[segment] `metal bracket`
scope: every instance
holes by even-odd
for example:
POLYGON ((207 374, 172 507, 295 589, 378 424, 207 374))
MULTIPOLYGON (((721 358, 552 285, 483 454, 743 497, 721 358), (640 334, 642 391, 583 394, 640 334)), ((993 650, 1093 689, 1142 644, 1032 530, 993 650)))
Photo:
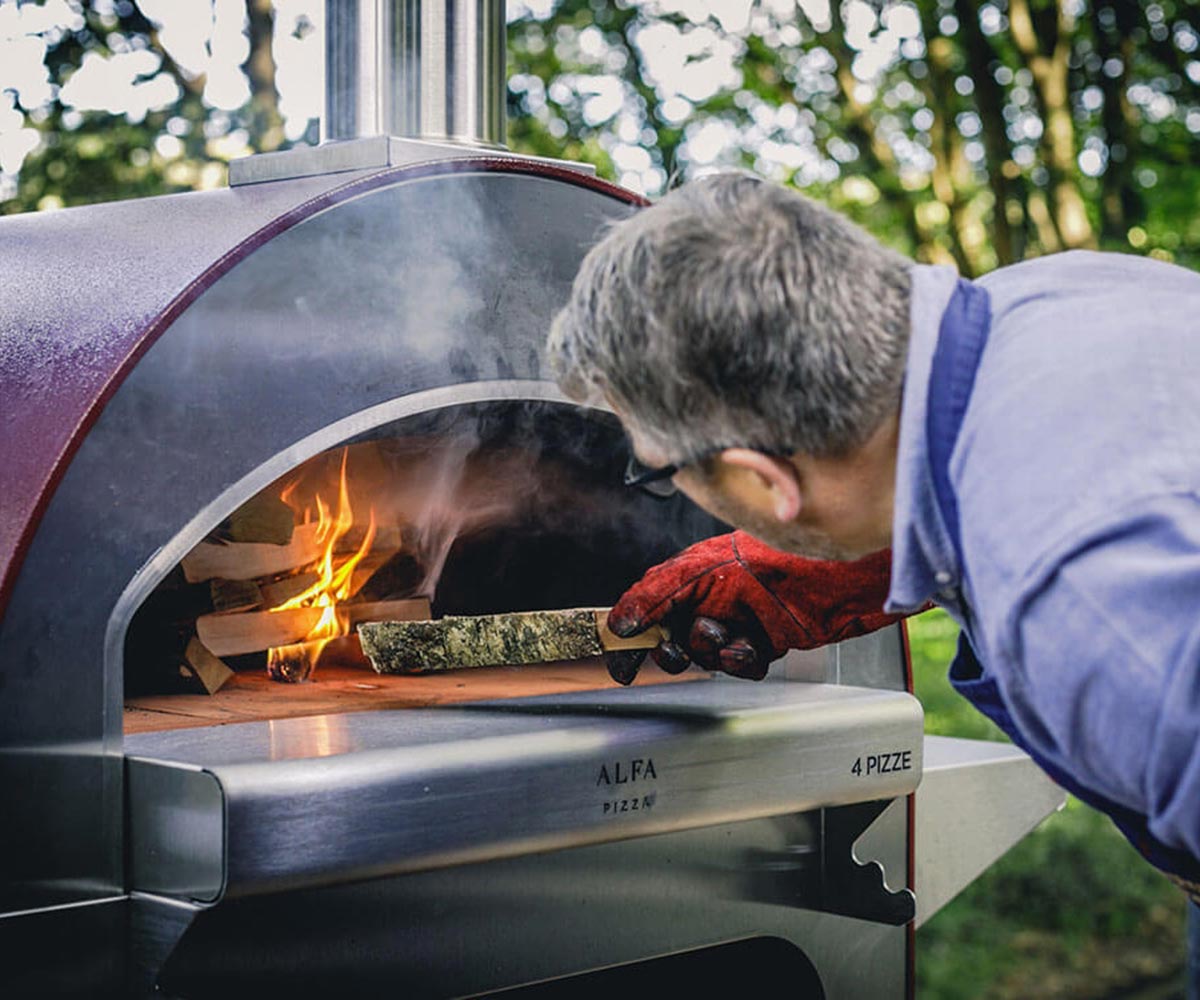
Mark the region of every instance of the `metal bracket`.
MULTIPOLYGON (((759 901, 792 908, 839 915, 892 926, 901 926, 915 918, 915 895, 907 888, 892 893, 886 883, 884 866, 878 861, 859 862, 853 848, 892 803, 904 804, 904 797, 874 800, 858 804, 833 807, 777 818, 787 845, 784 849, 750 851, 745 866, 753 881, 748 893, 759 901)), ((878 839, 891 843, 898 833, 892 825, 878 839)), ((883 817, 884 824, 898 823, 897 817, 883 817)))
POLYGON ((887 887, 883 866, 877 861, 859 862, 854 851, 854 844, 894 800, 878 800, 825 810, 823 845, 824 862, 820 909, 826 912, 897 926, 906 924, 914 919, 916 910, 915 894, 907 888, 893 892, 887 887))

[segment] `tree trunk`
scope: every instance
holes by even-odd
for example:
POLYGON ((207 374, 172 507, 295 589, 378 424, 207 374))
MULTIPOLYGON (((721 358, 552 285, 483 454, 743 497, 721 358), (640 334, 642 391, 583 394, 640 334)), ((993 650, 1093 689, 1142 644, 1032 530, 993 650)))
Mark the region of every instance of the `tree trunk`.
POLYGON ((840 104, 845 122, 846 136, 859 150, 868 168, 868 175, 894 201, 903 200, 905 207, 903 216, 908 235, 915 249, 922 251, 924 257, 936 257, 936 245, 930 246, 916 216, 916 200, 899 184, 899 167, 892 149, 883 137, 879 135, 869 107, 855 96, 855 80, 852 70, 851 57, 845 44, 839 6, 835 3, 833 7, 833 23, 835 30, 821 38, 821 43, 834 59, 837 67, 836 74, 840 92, 840 104))
POLYGON ((929 74, 921 83, 928 107, 934 112, 934 121, 930 131, 931 149, 934 159, 931 180, 934 195, 947 211, 950 223, 947 227, 951 253, 961 274, 967 277, 974 276, 976 269, 966 252, 962 235, 965 224, 965 206, 959 186, 969 182, 969 168, 964 177, 964 169, 967 165, 961 149, 961 139, 955 119, 959 108, 955 96, 952 42, 939 34, 935 12, 928 4, 921 9, 922 28, 926 43, 929 74))
POLYGON ((1006 123, 1003 116, 1004 95, 992 72, 992 63, 999 59, 980 27, 977 0, 956 0, 955 9, 964 41, 967 69, 974 84, 975 101, 982 125, 982 140, 986 149, 988 182, 994 201, 992 216, 992 245, 999 265, 1004 266, 1018 260, 1012 228, 1008 218, 1008 205, 1015 193, 1006 172, 1012 163, 1006 123))
POLYGON ((241 67, 247 76, 251 93, 250 104, 252 143, 259 152, 275 151, 284 143, 283 120, 279 110, 279 98, 276 86, 276 70, 272 49, 275 16, 272 0, 247 0, 248 33, 250 49, 247 59, 241 67))
POLYGON ((1049 207, 1059 243, 1066 248, 1095 247, 1095 237, 1077 181, 1075 132, 1071 113, 1068 82, 1069 58, 1075 27, 1075 18, 1068 8, 1066 0, 1056 0, 1054 21, 1044 23, 1041 27, 1045 42, 1040 38, 1027 0, 1009 0, 1009 19, 1013 41, 1033 76, 1044 128, 1041 143, 1045 165, 1049 175, 1049 207))
POLYGON ((1139 116, 1127 96, 1135 51, 1133 31, 1137 23, 1136 13, 1126 2, 1096 3, 1091 12, 1097 55, 1106 63, 1113 58, 1119 60, 1122 68, 1118 76, 1112 77, 1102 70, 1097 79, 1105 97, 1102 118, 1109 158, 1102 182, 1102 236, 1107 240, 1125 242, 1130 217, 1140 214, 1139 196, 1131 181, 1138 143, 1139 116), (1102 12, 1109 12, 1106 19, 1102 12))

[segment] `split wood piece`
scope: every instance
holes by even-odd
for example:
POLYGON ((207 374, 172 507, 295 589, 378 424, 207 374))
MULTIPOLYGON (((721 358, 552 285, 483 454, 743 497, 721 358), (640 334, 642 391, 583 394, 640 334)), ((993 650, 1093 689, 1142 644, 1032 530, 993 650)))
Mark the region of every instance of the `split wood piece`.
POLYGON ((317 541, 317 524, 297 526, 290 541, 283 546, 266 543, 243 543, 221 544, 201 542, 180 562, 188 582, 199 582, 216 577, 231 580, 249 580, 283 573, 315 562, 320 557, 321 547, 317 541))
POLYGON ((577 660, 619 650, 649 649, 670 636, 660 625, 629 638, 619 638, 606 627, 608 608, 585 608, 475 616, 448 616, 439 620, 367 622, 358 626, 363 648, 378 673, 419 673, 468 667, 531 664, 550 661, 577 660))
MULTIPOLYGON (((255 584, 261 595, 260 606, 266 610, 276 608, 313 587, 321 579, 318 573, 310 571, 255 584)), ((373 551, 361 560, 351 576, 349 596, 354 599, 375 573, 396 554, 393 549, 380 552, 373 551)), ((233 610, 216 607, 214 601, 214 610, 233 610)), ((254 610, 252 606, 244 610, 254 610)))
MULTIPOLYGON (((205 646, 215 655, 224 656, 258 652, 274 647, 290 645, 306 639, 320 620, 323 608, 305 607, 272 612, 267 611, 238 614, 213 614, 200 616, 196 622, 197 634, 205 646)), ((430 610, 428 598, 340 605, 337 609, 337 615, 344 629, 351 629, 360 622, 386 619, 405 620, 429 618, 430 610)))
POLYGON ((311 571, 281 578, 267 583, 258 583, 263 599, 263 607, 267 609, 275 608, 294 598, 308 590, 320 580, 320 574, 311 571))
MULTIPOLYGON (((224 614, 263 610, 273 610, 312 589, 321 579, 318 573, 310 571, 263 582, 232 580, 214 578, 209 583, 213 612, 224 614)), ((377 570, 395 554, 391 552, 368 555, 351 576, 349 599, 355 600, 359 592, 377 570)), ((370 598, 357 598, 364 601, 370 598)))
MULTIPOLYGON (((379 570, 383 566, 397 554, 397 548, 383 549, 373 543, 372 549, 359 563, 355 568, 351 576, 349 593, 352 598, 356 596, 379 570)), ((386 598, 391 595, 382 595, 386 598)), ((364 597, 360 600, 369 600, 364 597)))
POLYGON ((198 638, 192 638, 185 649, 184 658, 188 667, 209 695, 214 695, 235 673, 218 657, 211 652, 198 638))
MULTIPOLYGON (((188 583, 198 583, 217 577, 229 580, 251 580, 291 572, 313 564, 321 557, 324 546, 317 541, 318 524, 308 524, 295 527, 290 541, 285 545, 252 542, 221 544, 209 542, 199 543, 181 562, 188 583)), ((372 551, 395 552, 403 546, 403 526, 385 525, 377 528, 372 551)), ((363 542, 363 531, 353 530, 339 540, 335 551, 339 554, 353 553, 363 542)))
POLYGON ((285 546, 291 539, 294 531, 295 511, 278 497, 267 494, 258 494, 240 507, 228 519, 228 536, 236 543, 268 543, 285 546))
POLYGON ((213 609, 217 613, 226 613, 247 611, 270 605, 265 605, 263 592, 254 581, 228 580, 221 578, 213 578, 209 583, 213 609))

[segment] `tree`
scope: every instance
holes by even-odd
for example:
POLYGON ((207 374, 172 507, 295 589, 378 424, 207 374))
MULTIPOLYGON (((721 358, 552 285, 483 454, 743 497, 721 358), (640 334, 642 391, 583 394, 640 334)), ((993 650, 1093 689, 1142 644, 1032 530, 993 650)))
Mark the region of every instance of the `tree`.
MULTIPOLYGON (((248 0, 245 27, 249 51, 242 65, 250 95, 244 106, 229 113, 213 106, 205 97, 206 78, 184 68, 163 42, 160 25, 131 0, 71 0, 59 4, 58 20, 39 18, 31 35, 44 45, 50 99, 23 104, 11 81, 0 78, 0 83, 38 136, 37 147, 24 159, 13 196, 0 202, 0 211, 7 213, 221 185, 225 179, 225 163, 232 152, 276 150, 287 145, 280 112, 272 50, 276 17, 271 0, 248 0), (110 63, 124 59, 132 68, 132 93, 146 87, 159 96, 148 107, 117 113, 79 107, 71 79, 95 61, 110 63)), ((306 30, 302 22, 291 30, 306 30)))
MULTIPOLYGON (((1200 154, 1200 0, 683 0, 539 0, 517 1, 509 3, 509 136, 514 150, 593 162, 604 175, 655 195, 675 182, 719 167, 746 167, 795 185, 842 209, 899 248, 925 261, 955 263, 965 275, 1061 248, 1104 246, 1200 265, 1200 154)), ((20 170, 18 188, 0 210, 11 211, 217 185, 231 153, 285 148, 273 52, 282 32, 298 36, 311 28, 310 16, 292 14, 275 25, 282 0, 245 0, 247 103, 231 111, 212 107, 204 79, 182 67, 161 40, 161 25, 131 0, 51 0, 66 14, 38 30, 53 96, 18 108, 40 139, 20 170), (170 86, 168 96, 140 114, 80 110, 69 101, 71 77, 90 59, 126 59, 135 53, 143 60, 134 86, 170 86)))
POLYGON ((861 0, 744 4, 740 14, 672 0, 627 5, 563 0, 547 14, 525 10, 511 26, 513 141, 543 154, 570 152, 631 183, 662 191, 669 176, 691 176, 717 166, 747 166, 804 188, 848 211, 891 242, 924 260, 952 262, 969 275, 1040 252, 1101 245, 1200 264, 1200 222, 1181 206, 1200 202, 1195 168, 1200 127, 1200 5, 1174 0, 861 0), (713 68, 709 85, 682 89, 659 72, 669 46, 713 68), (718 82, 726 62, 737 73, 732 83, 718 82))

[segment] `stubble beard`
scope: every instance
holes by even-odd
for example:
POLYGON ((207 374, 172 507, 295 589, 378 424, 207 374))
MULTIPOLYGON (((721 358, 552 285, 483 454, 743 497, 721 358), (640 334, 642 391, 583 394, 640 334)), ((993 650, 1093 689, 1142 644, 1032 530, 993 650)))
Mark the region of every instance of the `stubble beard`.
POLYGON ((733 527, 743 530, 776 550, 812 559, 839 561, 848 561, 859 557, 862 553, 853 552, 836 542, 820 530, 793 522, 782 523, 777 520, 759 517, 724 501, 716 491, 709 491, 701 503, 696 497, 692 498, 712 514, 733 527))

